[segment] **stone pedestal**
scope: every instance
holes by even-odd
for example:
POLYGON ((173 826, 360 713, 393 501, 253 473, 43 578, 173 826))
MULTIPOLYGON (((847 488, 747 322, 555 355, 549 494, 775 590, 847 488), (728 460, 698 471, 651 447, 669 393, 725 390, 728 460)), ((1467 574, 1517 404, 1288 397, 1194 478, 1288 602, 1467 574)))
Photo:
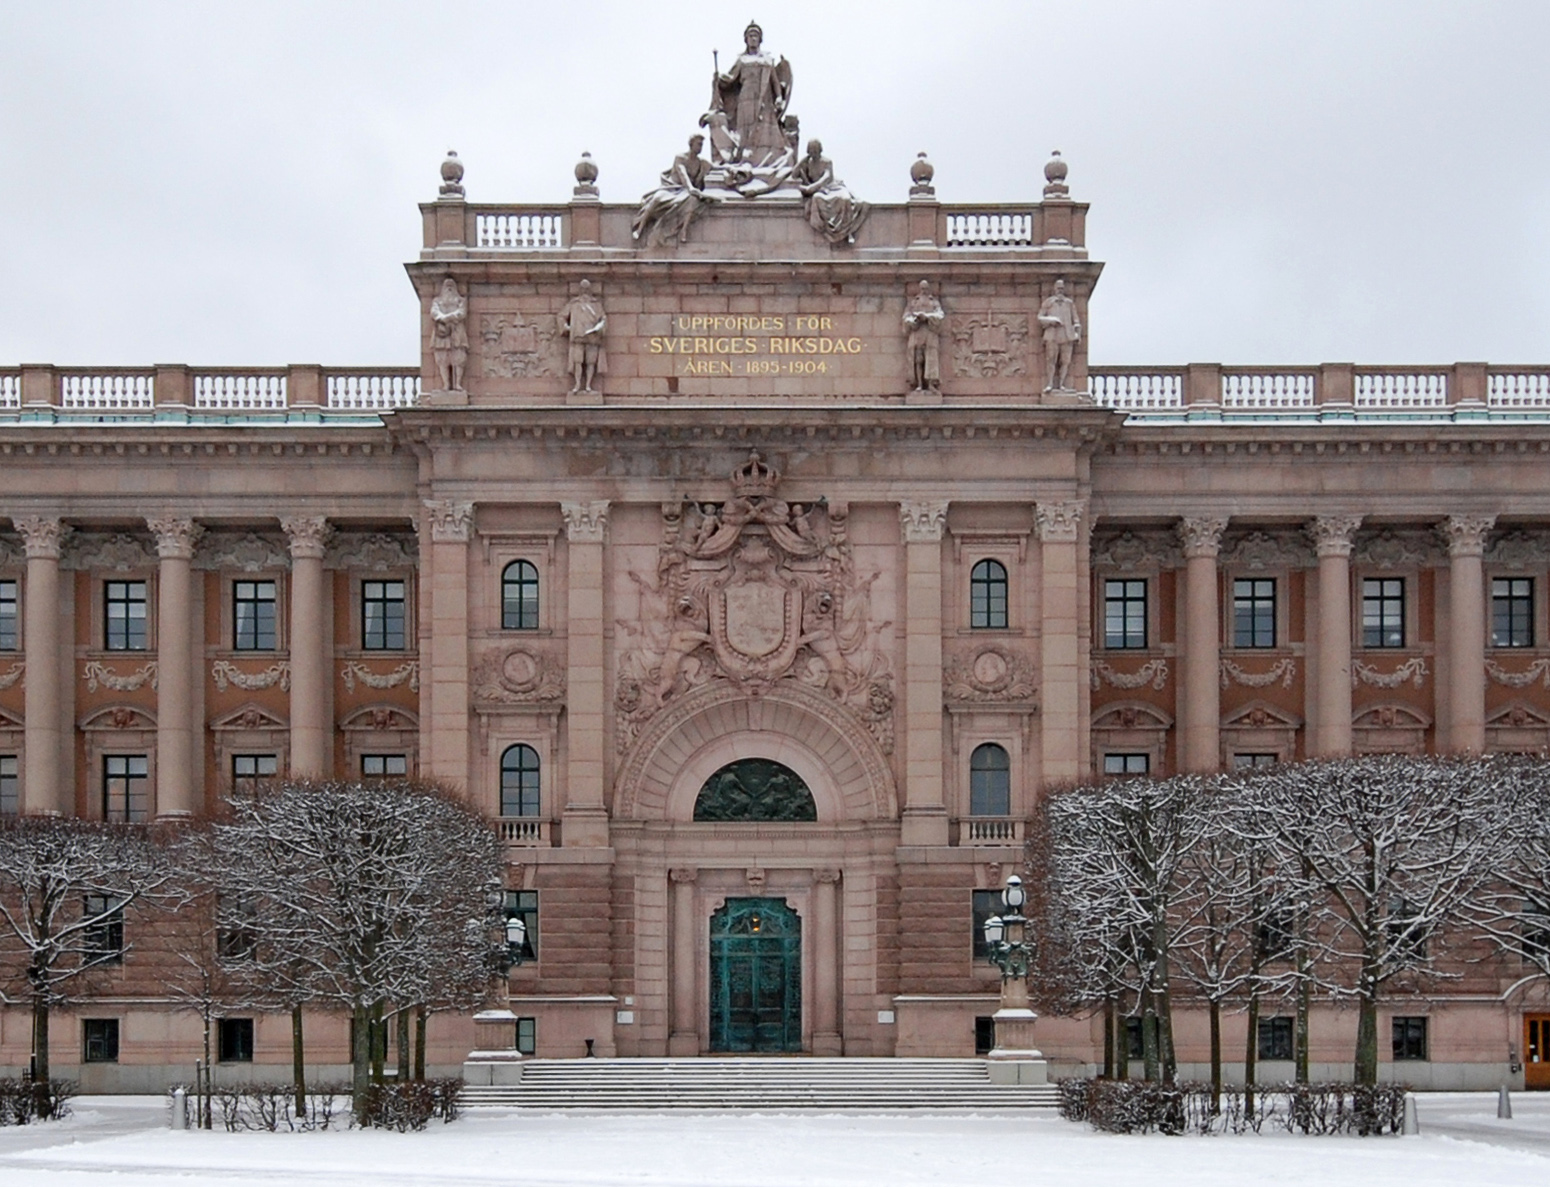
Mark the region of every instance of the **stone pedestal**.
POLYGON ((1048 1082, 1048 1065, 1042 1054, 1033 1044, 1033 1031, 1038 1014, 1025 1006, 1004 1006, 994 1014, 995 1047, 989 1054, 990 1082, 1000 1084, 1044 1084, 1048 1082))
POLYGON ((467 1084, 483 1086, 516 1084, 521 1080, 524 1056, 515 1049, 517 1016, 509 1009, 492 1009, 479 1012, 474 1017, 477 1049, 470 1052, 463 1065, 463 1078, 467 1084))

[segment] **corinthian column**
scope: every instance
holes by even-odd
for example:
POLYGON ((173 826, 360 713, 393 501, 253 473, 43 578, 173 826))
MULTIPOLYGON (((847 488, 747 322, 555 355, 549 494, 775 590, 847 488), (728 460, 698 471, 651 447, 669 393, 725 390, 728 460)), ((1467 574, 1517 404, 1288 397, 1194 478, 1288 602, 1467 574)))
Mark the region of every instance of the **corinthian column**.
POLYGON ((604 709, 605 705, 603 552, 608 520, 608 501, 560 504, 567 534, 568 616, 567 622, 568 682, 566 706, 568 750, 568 772, 562 842, 563 846, 607 846, 608 840, 605 787, 604 709))
POLYGON ((156 810, 158 816, 188 816, 194 813, 193 635, 200 624, 194 620, 191 581, 191 558, 201 530, 191 518, 148 518, 147 525, 156 536, 159 559, 157 638, 158 688, 157 723, 157 787, 156 810))
POLYGON ((675 868, 670 871, 672 921, 671 952, 671 1028, 668 1051, 669 1056, 697 1056, 700 1051, 696 1004, 697 958, 695 904, 694 896, 697 871, 692 868, 675 868))
POLYGON ((59 563, 62 540, 69 530, 55 517, 18 517, 12 521, 23 538, 27 563, 24 617, 25 696, 24 709, 25 767, 23 781, 22 810, 31 814, 61 815, 71 811, 74 798, 61 782, 60 623, 63 613, 60 602, 59 563))
POLYGON ((906 552, 905 609, 905 795, 901 839, 905 845, 945 846, 949 838, 943 782, 942 721, 942 539, 948 507, 947 501, 900 503, 901 528, 906 552))
POLYGON ((469 675, 468 544, 473 532, 474 504, 451 500, 429 500, 424 503, 430 522, 432 544, 429 575, 421 578, 431 582, 429 647, 430 691, 430 749, 424 760, 429 777, 466 787, 469 779, 469 675))
POLYGON ((1038 504, 1034 511, 1041 546, 1041 773, 1045 781, 1070 781, 1081 777, 1086 768, 1081 725, 1082 683, 1085 678, 1080 655, 1080 605, 1079 544, 1086 504, 1071 501, 1038 504))
POLYGON ((1179 533, 1186 562, 1185 648, 1182 666, 1183 701, 1180 706, 1182 721, 1181 767, 1188 771, 1212 771, 1221 765, 1219 729, 1220 721, 1219 679, 1220 655, 1220 628, 1217 559, 1228 519, 1224 517, 1197 517, 1180 520, 1179 533))
POLYGON ((1495 524, 1495 516, 1450 515, 1441 526, 1448 545, 1450 572, 1449 702, 1451 723, 1450 748, 1458 752, 1482 752, 1485 745, 1485 641, 1486 633, 1483 563, 1484 542, 1495 524))
POLYGON ((323 560, 330 530, 325 516, 296 516, 280 520, 289 540, 292 563, 290 590, 290 651, 291 673, 290 709, 291 775, 301 778, 326 778, 331 772, 332 730, 328 712, 329 661, 325 651, 325 606, 323 560))
POLYGON ((1349 557, 1353 549, 1355 534, 1361 523, 1361 516, 1332 515, 1319 517, 1309 522, 1306 528, 1314 543, 1318 559, 1318 599, 1317 670, 1314 723, 1310 748, 1313 757, 1336 757, 1350 755, 1352 743, 1351 720, 1352 713, 1351 662, 1352 634, 1349 557))

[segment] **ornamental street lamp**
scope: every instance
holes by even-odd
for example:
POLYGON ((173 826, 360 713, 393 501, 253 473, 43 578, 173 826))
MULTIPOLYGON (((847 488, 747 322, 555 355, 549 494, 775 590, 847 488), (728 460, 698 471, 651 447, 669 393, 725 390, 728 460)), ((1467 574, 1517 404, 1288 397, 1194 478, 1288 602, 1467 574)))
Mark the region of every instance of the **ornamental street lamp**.
POLYGON ((999 1083, 1047 1084, 1047 1063, 1033 1044, 1033 1027, 1038 1015, 1030 1008, 1028 978, 1034 944, 1027 934, 1027 921, 1022 912, 1027 896, 1020 877, 1011 875, 1002 893, 1003 914, 985 920, 984 933, 988 960, 1001 970, 1000 1007, 994 1016, 995 1045, 990 1055, 992 1081, 999 1083))
POLYGON ((489 899, 490 916, 501 915, 498 928, 489 926, 495 922, 487 917, 485 934, 488 938, 493 929, 498 935, 489 952, 489 964, 492 980, 492 1007, 475 1014, 478 1050, 472 1052, 465 1066, 465 1075, 475 1075, 471 1082, 494 1083, 499 1079, 501 1073, 492 1066, 499 1062, 521 1058, 517 1051, 517 1017, 510 1007, 509 971, 523 962, 527 938, 527 926, 521 915, 504 915, 506 899, 504 892, 494 892, 489 899))

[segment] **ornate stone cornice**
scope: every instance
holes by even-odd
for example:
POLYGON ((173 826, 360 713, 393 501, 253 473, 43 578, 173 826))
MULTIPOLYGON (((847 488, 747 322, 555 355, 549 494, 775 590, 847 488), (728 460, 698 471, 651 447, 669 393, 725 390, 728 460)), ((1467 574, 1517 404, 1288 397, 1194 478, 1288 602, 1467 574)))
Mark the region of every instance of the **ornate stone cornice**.
POLYGON ((104 570, 122 572, 153 567, 157 561, 154 546, 142 537, 125 533, 104 534, 96 533, 79 533, 71 536, 66 542, 62 552, 63 567, 80 571, 104 570))
POLYGON ((447 499, 425 500, 423 504, 429 517, 432 540, 436 542, 466 542, 471 538, 474 516, 474 503, 447 499))
POLYGON ((192 563, 196 569, 213 571, 234 570, 250 573, 289 569, 292 557, 284 544, 253 532, 243 534, 225 533, 206 533, 198 542, 192 563))
POLYGON ((38 516, 13 517, 13 523, 23 539, 24 551, 27 559, 59 559, 62 545, 71 530, 57 518, 38 516))
POLYGON ((326 516, 294 516, 281 518, 281 525, 288 537, 290 550, 293 559, 323 559, 331 531, 326 516))
POLYGON ((927 543, 939 541, 943 538, 949 502, 944 501, 901 501, 899 506, 902 533, 906 543, 927 543))
POLYGON ((339 533, 330 542, 325 558, 325 567, 332 569, 349 569, 383 571, 414 567, 418 553, 416 536, 405 534, 370 533, 339 533))
POLYGON ((1355 535, 1363 519, 1358 515, 1324 515, 1307 522, 1306 529, 1314 544, 1316 555, 1321 558, 1326 557, 1349 558, 1354 548, 1355 535))
POLYGON ((1225 544, 1221 553, 1223 562, 1247 570, 1264 570, 1278 567, 1301 568, 1312 564, 1313 556, 1306 539, 1296 532, 1250 531, 1225 544))
POLYGON ((191 560, 203 529, 190 518, 167 517, 149 518, 145 522, 156 538, 158 556, 162 559, 176 559, 191 560))
POLYGON ((1426 566, 1436 563, 1439 554, 1437 533, 1423 530, 1385 528, 1375 533, 1364 533, 1358 538, 1353 557, 1358 562, 1386 569, 1395 569, 1413 566, 1426 566))
POLYGON ((1494 563, 1513 566, 1542 565, 1550 562, 1550 538, 1542 532, 1530 532, 1518 530, 1507 532, 1499 536, 1485 552, 1486 559, 1494 563))
POLYGON ((605 500, 586 502, 561 502, 561 512, 566 528, 567 537, 571 542, 602 543, 605 537, 608 523, 609 502, 605 500))
POLYGON ((1179 522, 1177 529, 1182 549, 1186 559, 1201 557, 1215 559, 1220 552, 1221 542, 1229 521, 1228 517, 1183 517, 1179 522))
POLYGON ((1057 502, 1041 502, 1035 505, 1036 528, 1040 540, 1044 542, 1076 542, 1086 513, 1086 504, 1081 501, 1061 501, 1057 502))
POLYGON ((1091 563, 1095 567, 1134 571, 1148 565, 1155 565, 1160 568, 1176 568, 1181 560, 1178 541, 1173 533, 1154 531, 1136 531, 1127 529, 1116 535, 1106 533, 1093 541, 1091 563))
POLYGON ((1457 558, 1468 557, 1479 557, 1483 555, 1487 537, 1494 527, 1496 517, 1492 515, 1451 515, 1439 525, 1439 531, 1446 542, 1449 556, 1457 558))

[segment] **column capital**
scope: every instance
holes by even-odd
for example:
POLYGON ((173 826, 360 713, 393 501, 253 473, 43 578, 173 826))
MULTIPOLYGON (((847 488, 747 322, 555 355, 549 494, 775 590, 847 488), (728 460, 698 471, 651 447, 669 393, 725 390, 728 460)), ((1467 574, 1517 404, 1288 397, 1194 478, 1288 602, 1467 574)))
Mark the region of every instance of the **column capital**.
POLYGON ((1180 519, 1177 529, 1184 555, 1187 559, 1196 557, 1215 558, 1219 555, 1222 539, 1229 522, 1228 516, 1216 517, 1184 517, 1180 519))
POLYGON ((146 522, 148 527, 156 537, 158 556, 163 559, 191 559, 203 529, 190 518, 166 517, 147 517, 146 522))
POLYGON ((326 516, 293 516, 281 518, 281 526, 289 538, 289 547, 293 559, 322 559, 332 532, 326 516))
POLYGON ((468 542, 472 533, 474 513, 474 503, 441 498, 441 500, 425 500, 423 504, 430 518, 431 535, 434 542, 468 542))
POLYGON ((669 875, 672 882, 682 884, 688 884, 696 881, 699 869, 690 867, 675 867, 670 869, 669 875))
POLYGON ((568 540, 573 542, 602 543, 606 533, 610 505, 607 500, 585 502, 561 502, 561 509, 568 540))
POLYGON ((901 526, 906 543, 926 543, 940 541, 943 536, 949 501, 900 501, 901 526))
POLYGON ((1495 526, 1496 517, 1492 515, 1449 515, 1439 526, 1439 531, 1446 542, 1449 557, 1482 557, 1486 539, 1495 526))
POLYGON ((58 518, 42 516, 13 517, 13 524, 23 539, 25 555, 29 559, 59 559, 62 547, 71 530, 58 518))
POLYGON ((1086 503, 1077 501, 1042 502, 1035 504, 1035 517, 1038 536, 1042 542, 1076 542, 1086 513, 1086 503))
POLYGON ((813 879, 815 884, 828 885, 837 884, 841 877, 841 871, 836 868, 821 868, 813 870, 813 879))
POLYGON ((1316 554, 1320 557, 1350 557, 1354 546, 1354 537, 1364 518, 1359 515, 1323 515, 1306 522, 1306 530, 1315 547, 1316 554))

